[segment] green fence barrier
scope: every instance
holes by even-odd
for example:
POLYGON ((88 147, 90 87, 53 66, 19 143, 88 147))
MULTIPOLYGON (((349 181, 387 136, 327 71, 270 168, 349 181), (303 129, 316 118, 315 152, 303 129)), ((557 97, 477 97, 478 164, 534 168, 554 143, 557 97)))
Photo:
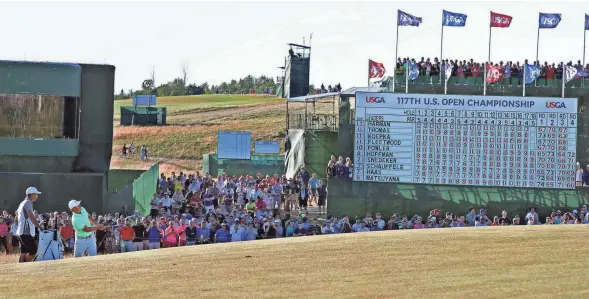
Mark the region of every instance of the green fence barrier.
POLYGON ((149 170, 145 171, 138 179, 133 182, 133 199, 135 206, 135 210, 139 212, 143 215, 148 215, 150 212, 150 203, 154 193, 156 193, 157 181, 159 174, 159 162, 152 166, 149 170))
POLYGON ((569 211, 589 203, 589 189, 581 188, 573 190, 481 187, 404 184, 361 182, 355 182, 349 179, 328 179, 329 196, 327 208, 329 214, 336 215, 347 214, 352 217, 356 215, 362 216, 366 213, 381 213, 387 217, 394 213, 405 214, 409 216, 416 214, 427 216, 431 210, 437 208, 444 212, 449 212, 465 216, 469 207, 480 208, 486 208, 489 215, 500 215, 504 209, 512 216, 518 215, 525 216, 529 207, 536 207, 539 214, 546 215, 557 209, 569 211))
POLYGON ((110 169, 108 173, 108 180, 107 191, 112 192, 124 189, 126 186, 130 185, 146 171, 141 170, 119 169, 110 169))

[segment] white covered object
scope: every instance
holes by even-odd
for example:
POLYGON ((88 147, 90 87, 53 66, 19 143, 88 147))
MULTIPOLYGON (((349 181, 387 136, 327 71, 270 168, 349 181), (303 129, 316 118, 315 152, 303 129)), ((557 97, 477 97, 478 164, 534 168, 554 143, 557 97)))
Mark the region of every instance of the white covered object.
POLYGON ((56 230, 44 230, 39 233, 39 240, 37 254, 34 260, 37 261, 53 260, 62 259, 64 256, 64 251, 63 244, 59 235, 56 230))

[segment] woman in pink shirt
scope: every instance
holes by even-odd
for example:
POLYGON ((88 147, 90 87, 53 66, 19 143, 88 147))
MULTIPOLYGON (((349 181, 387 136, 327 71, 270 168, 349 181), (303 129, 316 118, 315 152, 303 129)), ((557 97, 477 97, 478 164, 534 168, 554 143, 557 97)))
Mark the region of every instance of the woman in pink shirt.
POLYGON ((168 226, 165 230, 164 235, 164 246, 167 247, 176 247, 177 245, 177 237, 178 235, 174 226, 174 222, 170 221, 168 226))
POLYGON ((181 222, 176 228, 176 232, 178 236, 178 246, 185 246, 186 244, 186 231, 187 225, 183 222, 181 222))
POLYGON ((8 244, 9 240, 8 237, 9 227, 7 224, 5 219, 1 216, 0 217, 0 251, 2 247, 5 249, 5 254, 8 255, 10 254, 10 249, 9 251, 8 244))
POLYGON ((421 217, 418 217, 414 222, 413 229, 421 229, 425 228, 425 226, 422 222, 421 219, 422 221, 421 217))
POLYGON ((256 206, 257 210, 265 210, 266 206, 266 204, 262 199, 260 196, 256 202, 256 206))

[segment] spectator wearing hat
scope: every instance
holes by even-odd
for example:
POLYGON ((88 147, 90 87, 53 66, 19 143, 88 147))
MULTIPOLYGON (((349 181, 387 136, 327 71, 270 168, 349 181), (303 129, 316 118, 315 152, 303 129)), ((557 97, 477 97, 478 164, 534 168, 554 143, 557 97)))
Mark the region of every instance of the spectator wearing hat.
POLYGON ((15 234, 19 242, 21 253, 19 259, 20 263, 28 262, 32 261, 37 252, 37 244, 35 241, 36 229, 40 228, 36 217, 33 212, 33 204, 38 198, 39 194, 42 194, 34 187, 30 187, 25 190, 26 197, 20 204, 16 212, 17 218, 17 228, 15 234))

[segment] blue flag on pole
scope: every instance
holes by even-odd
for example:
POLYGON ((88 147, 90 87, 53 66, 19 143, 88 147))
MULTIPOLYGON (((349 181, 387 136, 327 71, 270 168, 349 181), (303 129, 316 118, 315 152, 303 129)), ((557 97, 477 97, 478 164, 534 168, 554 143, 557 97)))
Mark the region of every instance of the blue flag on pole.
POLYGON ((585 30, 589 30, 589 15, 585 14, 585 30))
POLYGON ((527 64, 525 66, 525 82, 526 84, 530 84, 534 82, 540 75, 541 71, 539 67, 535 65, 531 65, 527 64))
POLYGON ((418 78, 419 72, 417 65, 415 62, 409 61, 408 64, 408 79, 410 80, 414 80, 418 78))
POLYGON ((399 10, 398 11, 398 19, 397 17, 398 22, 398 26, 413 26, 418 27, 422 21, 422 18, 418 17, 412 15, 399 10))
POLYGON ((460 27, 464 27, 466 23, 467 17, 468 16, 464 14, 451 12, 443 10, 443 16, 442 25, 445 26, 460 27))
POLYGON ((539 16, 539 28, 542 29, 551 29, 556 28, 561 20, 561 14, 545 13, 540 13, 539 16))

